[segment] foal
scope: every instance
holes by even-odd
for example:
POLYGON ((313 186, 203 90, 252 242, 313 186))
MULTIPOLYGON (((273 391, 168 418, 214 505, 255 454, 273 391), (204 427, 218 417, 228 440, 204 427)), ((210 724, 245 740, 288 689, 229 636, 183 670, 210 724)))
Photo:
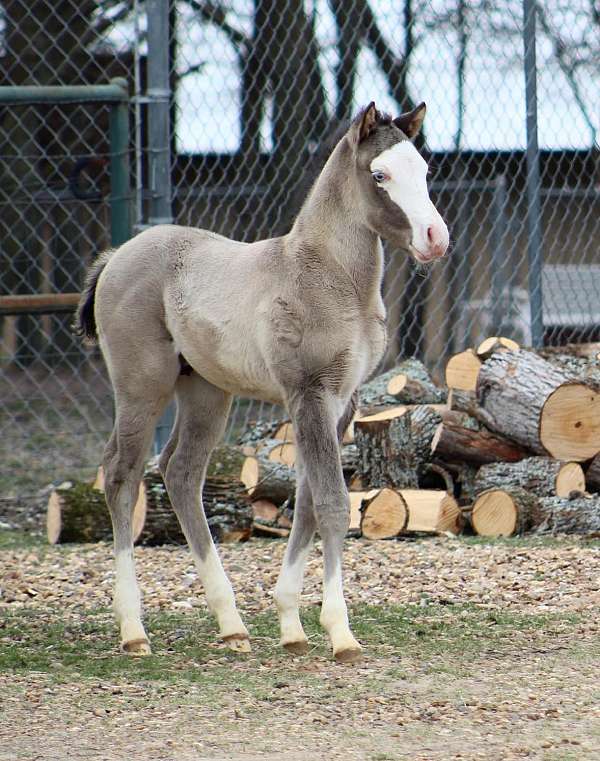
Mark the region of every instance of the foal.
POLYGON ((428 196, 425 162, 410 141, 419 132, 425 113, 425 104, 393 120, 379 113, 372 102, 355 120, 333 150, 287 236, 243 244, 208 231, 178 226, 155 226, 98 259, 89 272, 76 317, 81 334, 99 341, 115 392, 116 422, 104 454, 106 498, 113 522, 116 571, 114 606, 124 651, 141 656, 151 651, 141 619, 141 603, 134 565, 131 518, 144 461, 157 420, 174 395, 177 402, 176 423, 159 461, 167 491, 190 547, 212 611, 217 619, 221 637, 233 651, 250 651, 248 633, 238 613, 232 589, 212 541, 201 504, 202 488, 210 453, 223 434, 233 394, 286 405, 298 440, 297 489, 293 526, 275 593, 283 647, 294 654, 306 652, 308 645, 299 617, 299 601, 307 556, 316 530, 322 538, 324 559, 323 603, 320 619, 329 636, 335 658, 346 663, 360 659, 361 648, 351 632, 342 587, 342 548, 349 521, 348 497, 340 464, 339 441, 354 412, 353 392, 375 369, 385 348, 385 311, 380 292, 383 274, 382 236, 423 263, 443 256, 448 246, 448 230, 428 196))

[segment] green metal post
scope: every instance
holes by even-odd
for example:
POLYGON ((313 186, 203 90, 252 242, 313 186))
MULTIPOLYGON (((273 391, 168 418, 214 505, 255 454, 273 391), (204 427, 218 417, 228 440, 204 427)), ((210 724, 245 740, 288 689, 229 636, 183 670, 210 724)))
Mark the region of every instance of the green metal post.
POLYGON ((111 104, 109 123, 111 188, 110 197, 111 227, 111 246, 119 246, 131 237, 131 202, 129 160, 129 119, 127 99, 127 81, 122 78, 111 79, 111 84, 122 88, 125 94, 125 100, 111 104))

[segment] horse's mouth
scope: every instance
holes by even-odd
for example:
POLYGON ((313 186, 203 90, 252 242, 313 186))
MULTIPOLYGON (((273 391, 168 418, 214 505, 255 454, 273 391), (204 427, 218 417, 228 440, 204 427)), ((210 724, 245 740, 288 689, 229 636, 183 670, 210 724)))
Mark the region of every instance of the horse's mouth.
POLYGON ((423 264, 430 264, 434 261, 441 257, 440 255, 433 252, 429 253, 422 252, 418 249, 411 243, 409 246, 409 252, 418 263, 423 264))

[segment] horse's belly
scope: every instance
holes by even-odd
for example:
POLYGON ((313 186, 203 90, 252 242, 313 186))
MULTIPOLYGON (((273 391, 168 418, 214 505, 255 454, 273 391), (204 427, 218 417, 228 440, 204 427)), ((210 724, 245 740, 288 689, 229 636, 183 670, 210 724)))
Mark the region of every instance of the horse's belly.
POLYGON ((281 389, 273 380, 260 356, 250 347, 239 342, 231 342, 215 351, 209 353, 192 349, 188 354, 184 353, 186 360, 197 373, 214 385, 234 395, 275 403, 283 403, 281 389))

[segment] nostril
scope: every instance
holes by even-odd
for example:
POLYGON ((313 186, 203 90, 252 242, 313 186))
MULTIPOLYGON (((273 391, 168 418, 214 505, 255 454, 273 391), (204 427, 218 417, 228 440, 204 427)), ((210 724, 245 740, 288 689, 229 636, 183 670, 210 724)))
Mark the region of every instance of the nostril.
POLYGON ((427 235, 429 244, 433 244, 434 242, 434 228, 433 226, 429 226, 427 230, 427 235))

